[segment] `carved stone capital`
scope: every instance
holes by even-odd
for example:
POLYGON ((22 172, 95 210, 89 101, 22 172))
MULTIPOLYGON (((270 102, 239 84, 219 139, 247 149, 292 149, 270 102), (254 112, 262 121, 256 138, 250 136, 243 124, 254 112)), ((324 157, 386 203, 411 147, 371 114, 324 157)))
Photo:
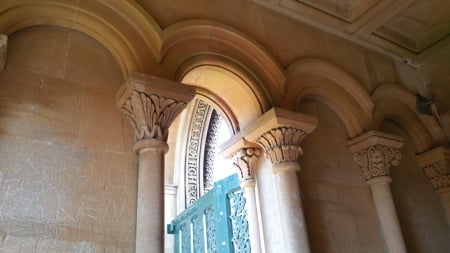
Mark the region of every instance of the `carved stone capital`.
POLYGON ((438 192, 442 190, 450 189, 450 149, 442 147, 438 147, 417 156, 417 158, 425 174, 429 179, 435 191, 438 192))
POLYGON ((257 148, 241 148, 233 157, 233 165, 237 171, 241 182, 241 187, 251 187, 255 185, 255 175, 257 160, 260 154, 260 150, 257 148))
POLYGON ((398 166, 401 158, 401 154, 400 149, 403 145, 401 138, 393 135, 374 131, 371 131, 353 139, 348 142, 351 152, 353 153, 354 159, 357 164, 362 170, 367 181, 377 177, 385 176, 389 176, 391 166, 398 166))
POLYGON ((272 108, 244 130, 245 139, 258 144, 263 148, 266 156, 273 164, 275 173, 283 170, 295 168, 299 170, 299 166, 297 162, 298 157, 302 155, 302 151, 300 144, 304 137, 315 129, 317 122, 316 118, 308 115, 294 112, 279 108, 272 108), (277 171, 277 167, 283 168, 277 171), (286 166, 287 164, 296 166, 286 166))
POLYGON ((260 147, 255 143, 250 142, 244 138, 244 132, 239 132, 219 147, 219 155, 226 159, 232 158, 234 168, 235 168, 240 178, 241 187, 251 187, 255 185, 255 176, 258 157, 260 156, 260 147))
POLYGON ((117 99, 117 103, 123 113, 130 119, 135 131, 134 141, 136 142, 147 139, 154 139, 162 141, 167 141, 169 127, 173 121, 186 106, 189 101, 194 97, 194 88, 189 86, 143 74, 135 73, 130 75, 119 91, 117 99))
POLYGON ((265 151, 266 156, 270 159, 273 165, 288 162, 297 162, 299 157, 303 154, 302 147, 301 149, 300 145, 305 136, 306 137, 307 133, 299 129, 294 128, 290 127, 282 127, 278 128, 272 129, 267 132, 263 134, 258 138, 257 142, 265 151))

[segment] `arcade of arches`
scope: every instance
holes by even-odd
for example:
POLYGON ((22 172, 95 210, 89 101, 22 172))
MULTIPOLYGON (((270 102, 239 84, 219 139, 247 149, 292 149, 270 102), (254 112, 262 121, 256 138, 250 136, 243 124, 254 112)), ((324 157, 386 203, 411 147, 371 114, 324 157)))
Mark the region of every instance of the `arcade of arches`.
POLYGON ((0 252, 80 252, 173 252, 173 238, 165 232, 165 224, 211 189, 215 174, 239 174, 246 195, 252 252, 395 252, 447 252, 450 248, 450 29, 450 4, 446 1, 409 0, 405 1, 379 0, 364 1, 254 0, 185 0, 2 0, 0 4, 0 212, 0 252), (221 131, 231 136, 225 143, 219 141, 221 131), (223 166, 213 163, 218 155, 223 158, 223 166))

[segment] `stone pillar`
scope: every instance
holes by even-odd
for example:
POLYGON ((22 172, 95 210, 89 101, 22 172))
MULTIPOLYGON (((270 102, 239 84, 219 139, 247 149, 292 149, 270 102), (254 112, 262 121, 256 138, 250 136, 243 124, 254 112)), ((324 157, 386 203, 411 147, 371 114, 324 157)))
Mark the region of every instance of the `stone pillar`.
POLYGON ((221 147, 223 149, 220 153, 220 155, 226 158, 232 157, 234 167, 240 178, 240 185, 244 193, 245 201, 246 199, 245 207, 247 211, 247 217, 249 228, 249 233, 251 252, 254 253, 258 253, 262 252, 258 217, 257 202, 255 188, 256 184, 255 175, 257 162, 260 152, 258 145, 248 142, 242 137, 242 133, 238 133, 221 147))
POLYGON ((291 253, 305 253, 310 252, 306 226, 301 199, 300 189, 297 174, 300 169, 297 159, 302 155, 302 150, 300 144, 304 137, 315 129, 317 122, 316 118, 303 114, 293 112, 278 108, 272 108, 256 121, 247 128, 245 132, 245 138, 250 141, 258 143, 263 149, 266 157, 271 161, 273 171, 275 178, 275 185, 278 198, 278 203, 280 214, 280 228, 283 247, 280 252, 291 253))
POLYGON ((443 147, 438 147, 417 156, 420 165, 423 169, 425 174, 429 179, 433 187, 435 192, 438 196, 440 200, 444 212, 447 219, 448 227, 450 230, 450 149, 443 147))
POLYGON ((0 73, 4 71, 6 63, 6 58, 7 44, 8 38, 6 35, 0 34, 0 73))
POLYGON ((401 230, 396 211, 389 184, 392 181, 389 175, 391 166, 398 166, 401 156, 400 148, 403 146, 402 138, 396 136, 384 133, 374 131, 370 131, 349 141, 348 144, 356 162, 363 172, 367 183, 371 190, 376 211, 384 239, 387 252, 398 253, 406 252, 406 249, 401 230))
MULTIPOLYGON (((168 224, 176 217, 177 213, 177 185, 165 184, 164 189, 164 196, 165 202, 164 209, 165 207, 164 214, 164 224, 168 224)), ((174 239, 173 235, 167 233, 167 229, 165 232, 165 242, 164 240, 165 248, 165 252, 174 252, 174 239)))
POLYGON ((138 155, 138 183, 136 229, 136 253, 160 252, 164 251, 164 170, 164 155, 168 150, 167 140, 169 127, 178 114, 184 109, 195 94, 193 88, 182 84, 138 73, 132 73, 118 91, 117 103, 123 113, 130 119, 135 131, 133 149, 138 155))

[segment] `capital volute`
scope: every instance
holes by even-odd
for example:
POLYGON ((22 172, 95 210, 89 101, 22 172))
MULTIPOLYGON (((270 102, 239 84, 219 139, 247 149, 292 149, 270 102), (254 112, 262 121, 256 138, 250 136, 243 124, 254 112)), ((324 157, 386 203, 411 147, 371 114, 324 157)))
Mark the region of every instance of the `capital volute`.
POLYGON ((126 80, 118 91, 116 102, 120 109, 130 120, 133 126, 135 134, 134 137, 135 144, 144 140, 156 140, 166 142, 168 135, 168 130, 172 122, 187 105, 187 103, 195 96, 195 89, 190 86, 175 82, 140 73, 132 73, 126 80))
POLYGON ((421 154, 417 155, 417 159, 425 174, 428 178, 433 187, 436 192, 442 191, 450 189, 450 149, 445 147, 440 146, 440 147, 435 148, 421 154))
POLYGON ((258 145, 254 143, 247 141, 243 136, 243 132, 239 132, 229 140, 219 147, 219 155, 225 158, 232 158, 233 166, 239 176, 242 188, 249 187, 254 187, 256 180, 256 170, 258 157, 260 156, 260 149, 258 145))
POLYGON ((376 131, 370 131, 349 141, 348 142, 349 148, 353 155, 355 161, 362 170, 365 178, 368 182, 377 177, 389 176, 391 167, 394 166, 398 166, 401 158, 401 153, 400 149, 403 145, 402 138, 394 135, 376 131))
POLYGON ((244 130, 245 134, 245 138, 252 142, 257 143, 264 151, 265 156, 271 161, 274 168, 274 173, 289 169, 299 169, 298 159, 302 154, 302 149, 300 145, 303 139, 317 127, 317 120, 315 117, 279 108, 272 108, 263 115, 244 130), (278 171, 278 167, 283 169, 279 170, 278 171))

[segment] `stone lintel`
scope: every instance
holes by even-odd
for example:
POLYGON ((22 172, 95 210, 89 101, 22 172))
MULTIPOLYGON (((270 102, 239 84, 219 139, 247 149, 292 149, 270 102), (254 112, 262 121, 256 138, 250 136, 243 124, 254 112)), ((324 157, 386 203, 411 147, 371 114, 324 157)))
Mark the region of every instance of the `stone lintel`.
POLYGON ((224 159, 228 159, 232 157, 240 150, 244 148, 260 148, 260 146, 253 142, 248 141, 245 137, 243 133, 244 132, 240 132, 236 134, 230 139, 221 145, 220 145, 218 154, 224 159))
POLYGON ((149 95, 153 94, 161 97, 173 99, 177 101, 182 102, 188 103, 195 95, 195 87, 183 84, 182 83, 160 78, 155 76, 154 76, 136 72, 130 74, 122 85, 117 94, 117 104, 120 108, 125 104, 126 100, 130 97, 131 93, 135 91, 149 95))
POLYGON ((378 145, 392 148, 399 149, 403 146, 403 139, 398 136, 386 133, 377 131, 369 131, 348 141, 347 143, 352 153, 360 152, 360 151, 374 146, 378 146, 378 145))
POLYGON ((313 116, 291 111, 285 109, 279 108, 274 107, 268 111, 259 118, 249 125, 243 132, 246 139, 252 142, 256 143, 259 138, 265 133, 271 130, 283 127, 294 128, 302 131, 308 134, 312 132, 317 126, 317 118, 313 116))
POLYGON ((7 42, 8 38, 6 35, 0 34, 0 73, 4 71, 6 63, 6 58, 7 46, 7 42))

